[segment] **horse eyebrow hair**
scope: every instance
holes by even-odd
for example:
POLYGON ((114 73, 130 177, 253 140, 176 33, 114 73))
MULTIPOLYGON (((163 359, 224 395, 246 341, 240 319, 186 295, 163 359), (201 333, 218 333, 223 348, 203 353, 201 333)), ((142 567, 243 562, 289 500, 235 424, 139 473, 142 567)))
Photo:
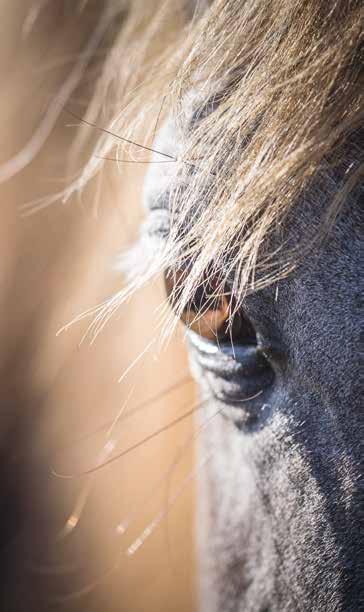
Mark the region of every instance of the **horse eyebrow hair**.
POLYGON ((123 163, 140 164, 160 164, 177 163, 178 159, 158 160, 155 161, 151 160, 131 160, 115 157, 110 157, 104 156, 94 155, 94 157, 101 160, 108 161, 123 163))
MULTIPOLYGON (((116 157, 112 157, 104 156, 94 155, 95 158, 105 161, 109 161, 118 163, 133 164, 143 164, 147 165, 164 164, 176 163, 179 161, 193 168, 199 168, 193 161, 183 160, 178 160, 177 158, 173 158, 165 160, 130 160, 116 157)), ((209 173, 212 177, 216 176, 213 172, 209 171, 209 173)), ((141 144, 136 146, 142 146, 141 144)))
MULTIPOLYGON (((111 131, 106 128, 97 125, 79 116, 65 107, 63 110, 79 121, 97 130, 110 135, 115 138, 149 152, 157 154, 169 159, 162 161, 148 161, 126 160, 108 157, 98 157, 104 160, 125 163, 154 164, 163 163, 176 163, 179 161, 177 157, 171 155, 157 150, 153 148, 135 142, 111 131)), ((193 168, 198 167, 194 161, 180 160, 185 164, 193 168)), ((210 176, 216 176, 213 172, 209 171, 210 176)))
POLYGON ((63 110, 77 120, 97 130, 107 134, 128 144, 130 144, 144 150, 160 155, 169 159, 173 161, 178 161, 176 157, 166 153, 157 150, 151 147, 145 146, 147 145, 142 145, 113 132, 110 130, 101 126, 99 126, 90 121, 79 116, 71 110, 64 108, 63 110))

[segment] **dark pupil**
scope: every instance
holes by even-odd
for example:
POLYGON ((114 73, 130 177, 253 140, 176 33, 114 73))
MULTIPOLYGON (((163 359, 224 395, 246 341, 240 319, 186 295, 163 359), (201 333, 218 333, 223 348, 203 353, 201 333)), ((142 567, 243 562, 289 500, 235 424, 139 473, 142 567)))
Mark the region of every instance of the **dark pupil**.
MULTIPOLYGON (((256 335, 251 324, 239 309, 234 313, 234 298, 227 292, 217 291, 221 284, 209 277, 196 291, 193 297, 187 304, 181 316, 182 321, 195 332, 211 340, 215 340, 219 342, 233 342, 241 344, 256 344, 256 335), (230 315, 233 311, 234 314, 232 320, 230 315)), ((167 294, 174 309, 180 298, 183 288, 183 283, 187 276, 187 271, 170 271, 165 272, 165 283, 167 294)))

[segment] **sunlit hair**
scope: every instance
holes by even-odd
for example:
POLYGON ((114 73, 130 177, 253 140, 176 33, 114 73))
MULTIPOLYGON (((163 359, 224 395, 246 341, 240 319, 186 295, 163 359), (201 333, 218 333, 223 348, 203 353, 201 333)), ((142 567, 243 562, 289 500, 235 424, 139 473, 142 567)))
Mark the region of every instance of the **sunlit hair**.
POLYGON ((174 180, 169 193, 172 222, 167 244, 163 244, 147 267, 132 275, 131 285, 106 306, 111 313, 129 293, 166 267, 179 269, 188 267, 184 289, 180 294, 181 310, 201 283, 206 271, 221 279, 221 292, 227 275, 232 279, 233 290, 238 299, 288 274, 317 241, 323 239, 352 193, 357 193, 363 177, 363 7, 361 1, 327 0, 218 0, 196 4, 180 0, 120 0, 103 3, 106 20, 118 24, 119 32, 109 50, 89 108, 83 116, 73 155, 74 160, 87 140, 96 138, 91 125, 100 128, 90 158, 64 194, 64 199, 81 189, 108 163, 104 158, 118 159, 120 169, 125 161, 164 161, 173 164, 174 180), (146 113, 149 117, 173 118, 179 152, 158 151, 151 159, 149 149, 153 149, 154 120, 148 133, 141 129, 146 113), (319 203, 320 221, 293 245, 285 243, 284 224, 294 222, 295 212, 302 201, 319 203))

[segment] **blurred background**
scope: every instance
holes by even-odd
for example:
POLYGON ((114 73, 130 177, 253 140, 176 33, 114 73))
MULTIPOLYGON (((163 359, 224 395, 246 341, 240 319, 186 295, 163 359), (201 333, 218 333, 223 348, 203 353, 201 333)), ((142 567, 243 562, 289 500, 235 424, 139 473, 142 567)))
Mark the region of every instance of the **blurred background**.
MULTIPOLYGON (((30 214, 26 205, 62 189, 67 182, 68 162, 77 122, 60 109, 48 124, 48 133, 34 138, 56 96, 97 27, 103 2, 4 0, 0 5, 1 144, 0 153, 0 261, 1 305, 0 382, 1 404, 0 429, 1 478, 0 511, 0 609, 6 612, 39 612, 57 610, 109 612, 191 612, 195 611, 194 489, 194 454, 192 417, 187 417, 141 445, 137 443, 192 410, 197 398, 191 381, 181 334, 174 337, 162 351, 154 342, 156 310, 164 298, 162 284, 157 282, 138 294, 117 312, 94 341, 84 335, 92 319, 86 318, 57 333, 78 315, 100 303, 121 288, 124 280, 114 265, 118 254, 135 240, 142 213, 140 205, 145 165, 134 164, 124 169, 118 181, 109 182, 107 172, 85 190, 80 198, 53 204, 30 214), (90 475, 80 475, 135 444, 135 450, 90 475), (54 471, 74 477, 65 479, 54 475, 54 471)), ((86 70, 72 93, 72 103, 81 115, 93 93, 94 82, 86 70)), ((101 42, 93 54, 101 53, 101 42)))

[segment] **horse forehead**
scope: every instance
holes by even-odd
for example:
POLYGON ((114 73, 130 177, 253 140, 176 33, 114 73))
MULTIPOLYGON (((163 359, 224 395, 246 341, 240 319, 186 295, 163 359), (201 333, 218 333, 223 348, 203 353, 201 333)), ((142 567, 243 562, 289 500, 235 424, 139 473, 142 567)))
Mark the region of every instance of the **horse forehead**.
MULTIPOLYGON (((359 274, 362 258, 362 250, 357 204, 348 207, 324 243, 308 255, 291 276, 248 298, 247 303, 253 311, 258 312, 268 332, 273 327, 288 356, 287 384, 291 385, 294 393, 311 398, 306 403, 319 409, 330 407, 337 428, 355 424, 363 425, 358 374, 358 357, 361 341, 360 333, 361 321, 360 297, 364 286, 359 274)), ((310 219, 306 218, 301 221, 303 231, 310 219)))
MULTIPOLYGON (((306 257, 287 281, 281 283, 280 292, 277 299, 282 299, 277 312, 281 313, 281 324, 284 329, 291 328, 297 344, 301 345, 311 338, 311 342, 320 341, 322 347, 314 346, 319 355, 330 347, 332 351, 340 342, 341 355, 345 351, 354 352, 358 349, 359 333, 359 319, 360 315, 358 298, 363 288, 359 273, 362 257, 362 245, 354 206, 349 206, 333 228, 329 236, 310 253, 306 257)), ((306 216, 301 223, 302 230, 309 225, 310 221, 306 216)))

